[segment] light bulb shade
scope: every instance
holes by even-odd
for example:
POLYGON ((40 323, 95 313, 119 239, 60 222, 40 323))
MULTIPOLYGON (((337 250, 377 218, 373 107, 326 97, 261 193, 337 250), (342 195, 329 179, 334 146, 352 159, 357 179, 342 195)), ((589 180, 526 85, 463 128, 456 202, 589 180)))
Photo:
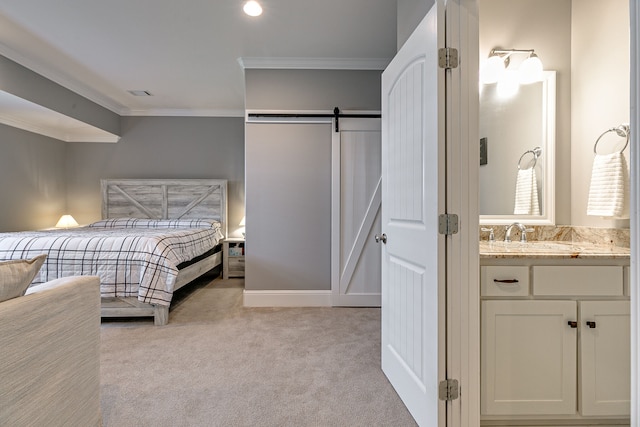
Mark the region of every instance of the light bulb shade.
POLYGON ((498 83, 496 90, 498 95, 502 98, 508 98, 513 96, 518 93, 519 89, 518 72, 511 70, 506 70, 503 76, 498 83))
POLYGON ((72 216, 67 214, 62 216, 61 217, 55 226, 57 228, 65 228, 78 227, 79 225, 76 221, 72 216))
POLYGON ((498 82, 502 77, 505 71, 505 62, 503 58, 499 56, 495 55, 489 57, 482 66, 480 72, 480 79, 481 83, 486 84, 490 84, 498 82))
POLYGON ((253 17, 258 16, 262 14, 262 8, 258 2, 254 0, 250 0, 245 3, 243 7, 243 11, 248 15, 253 17))
POLYGON ((530 57, 523 61, 518 70, 519 76, 519 82, 522 84, 529 84, 543 80, 543 66, 541 60, 534 53, 530 57))

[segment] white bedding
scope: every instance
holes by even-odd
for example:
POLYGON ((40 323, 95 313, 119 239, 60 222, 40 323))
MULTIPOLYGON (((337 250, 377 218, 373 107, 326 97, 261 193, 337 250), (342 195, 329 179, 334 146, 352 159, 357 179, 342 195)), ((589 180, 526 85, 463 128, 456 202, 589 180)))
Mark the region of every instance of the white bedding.
POLYGON ((190 221, 191 225, 174 221, 170 224, 158 222, 163 220, 143 220, 117 219, 97 222, 89 226, 62 230, 31 231, 0 234, 0 260, 28 258, 44 253, 48 256, 33 284, 45 282, 56 278, 75 275, 96 275, 100 277, 102 297, 137 297, 138 301, 169 306, 178 272, 178 265, 205 253, 215 247, 223 236, 218 223, 209 221, 205 223, 190 221), (191 226, 201 228, 182 228, 191 226))

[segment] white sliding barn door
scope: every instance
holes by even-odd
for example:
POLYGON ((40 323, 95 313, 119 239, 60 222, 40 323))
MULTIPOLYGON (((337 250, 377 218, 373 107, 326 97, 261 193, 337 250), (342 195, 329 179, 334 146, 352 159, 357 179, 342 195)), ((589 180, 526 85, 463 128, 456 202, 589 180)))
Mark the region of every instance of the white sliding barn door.
POLYGON ((382 369, 419 425, 433 427, 446 425, 445 404, 439 400, 438 386, 445 373, 445 339, 444 335, 445 313, 445 237, 438 232, 438 215, 445 212, 445 70, 438 67, 438 48, 444 46, 444 8, 442 0, 436 0, 435 4, 383 73, 382 86, 382 244, 382 369))
POLYGON ((380 231, 381 223, 380 213, 381 197, 381 146, 380 119, 372 118, 343 118, 339 120, 340 132, 333 132, 332 152, 332 305, 337 306, 380 306, 381 298, 381 256, 380 247, 374 242, 373 235, 380 231))

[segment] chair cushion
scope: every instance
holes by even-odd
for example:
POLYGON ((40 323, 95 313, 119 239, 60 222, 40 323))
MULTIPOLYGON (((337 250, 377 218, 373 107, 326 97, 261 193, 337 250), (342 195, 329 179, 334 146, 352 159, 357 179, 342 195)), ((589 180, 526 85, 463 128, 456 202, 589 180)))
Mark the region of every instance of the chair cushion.
POLYGON ((47 254, 43 254, 28 260, 22 259, 18 260, 0 261, 0 302, 24 295, 27 289, 40 269, 46 258, 47 254))

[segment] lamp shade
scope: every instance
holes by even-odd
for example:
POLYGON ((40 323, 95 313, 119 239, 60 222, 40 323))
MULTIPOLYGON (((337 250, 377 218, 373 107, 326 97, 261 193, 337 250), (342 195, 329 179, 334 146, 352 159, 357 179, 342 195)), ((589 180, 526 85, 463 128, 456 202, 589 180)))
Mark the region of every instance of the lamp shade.
POLYGON ((497 55, 489 57, 482 66, 480 72, 480 79, 481 83, 486 84, 490 84, 495 83, 499 81, 503 75, 505 71, 505 59, 497 55))
POLYGON ((241 232, 244 238, 245 237, 246 239, 246 233, 245 229, 246 223, 246 215, 245 217, 244 215, 239 224, 241 232))
POLYGON ((67 228, 80 226, 77 222, 71 215, 66 214, 62 216, 61 217, 55 226, 57 228, 67 228))
POLYGON ((523 61, 518 70, 519 76, 519 82, 522 84, 528 84, 540 81, 543 79, 543 66, 541 61, 536 54, 532 54, 530 57, 523 61))
POLYGON ((513 96, 518 93, 519 89, 518 72, 511 70, 506 70, 502 78, 498 81, 497 88, 497 94, 502 98, 509 98, 513 96))

